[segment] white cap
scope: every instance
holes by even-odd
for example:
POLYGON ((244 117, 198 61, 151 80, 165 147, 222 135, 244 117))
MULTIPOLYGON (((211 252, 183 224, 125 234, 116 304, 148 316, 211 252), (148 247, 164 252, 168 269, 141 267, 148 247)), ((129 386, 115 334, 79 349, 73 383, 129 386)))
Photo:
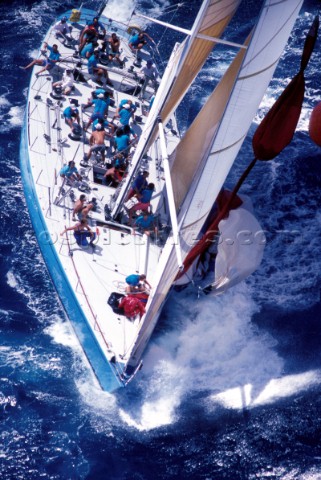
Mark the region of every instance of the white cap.
POLYGON ((128 109, 132 108, 129 106, 131 105, 127 103, 123 105, 123 108, 128 109))
POLYGON ((99 123, 98 122, 95 126, 96 130, 98 130, 102 129, 102 125, 99 123))
POLYGON ((104 99, 104 95, 105 94, 101 93, 97 95, 97 97, 102 99, 103 97, 104 99))

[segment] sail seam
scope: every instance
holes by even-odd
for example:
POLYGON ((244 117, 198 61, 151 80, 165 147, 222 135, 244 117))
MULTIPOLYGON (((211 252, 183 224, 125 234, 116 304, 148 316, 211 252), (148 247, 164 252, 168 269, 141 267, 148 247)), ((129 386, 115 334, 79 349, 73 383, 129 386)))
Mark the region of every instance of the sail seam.
POLYGON ((263 69, 257 71, 253 73, 247 75, 241 76, 240 75, 236 82, 248 79, 256 76, 262 74, 262 73, 267 71, 279 62, 280 57, 263 69))
POLYGON ((246 137, 246 135, 244 135, 238 138, 234 143, 230 144, 224 148, 217 150, 213 151, 210 155, 210 158, 213 155, 220 154, 218 153, 224 152, 232 148, 236 145, 246 137))

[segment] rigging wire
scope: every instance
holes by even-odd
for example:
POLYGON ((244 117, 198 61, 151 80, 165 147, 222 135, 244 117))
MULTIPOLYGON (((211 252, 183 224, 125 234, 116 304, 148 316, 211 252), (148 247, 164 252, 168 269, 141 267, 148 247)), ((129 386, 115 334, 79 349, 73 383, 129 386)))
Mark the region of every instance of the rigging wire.
MULTIPOLYGON (((173 14, 169 22, 168 23, 172 24, 174 18, 179 8, 185 4, 183 3, 178 3, 174 9, 175 5, 168 7, 168 11, 166 11, 166 8, 164 9, 162 13, 170 13, 173 11, 173 14), (171 8, 172 10, 170 10, 171 8)), ((155 44, 155 48, 156 48, 159 55, 158 47, 163 40, 163 38, 166 34, 169 27, 165 27, 167 28, 165 29, 157 44, 155 44)))

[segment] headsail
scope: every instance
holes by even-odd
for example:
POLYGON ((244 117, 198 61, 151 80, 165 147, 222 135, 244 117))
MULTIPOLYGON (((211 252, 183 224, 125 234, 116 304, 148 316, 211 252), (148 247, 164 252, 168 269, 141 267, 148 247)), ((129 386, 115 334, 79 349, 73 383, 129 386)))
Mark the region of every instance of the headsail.
POLYGON ((266 0, 261 12, 260 18, 256 27, 232 92, 227 104, 225 112, 218 130, 212 141, 212 146, 208 158, 203 158, 203 165, 196 174, 194 184, 184 202, 183 211, 187 213, 184 220, 184 228, 207 216, 223 184, 241 146, 264 94, 267 88, 289 36, 302 4, 304 0, 286 0, 282 2, 276 2, 272 0, 266 0))
MULTIPOLYGON (((270 81, 287 41, 302 4, 304 0, 286 0, 282 2, 276 2, 272 0, 266 0, 239 71, 236 76, 233 88, 228 95, 225 110, 217 129, 212 126, 210 147, 208 152, 198 152, 203 156, 194 176, 191 187, 186 195, 179 213, 179 219, 182 235, 181 241, 183 257, 190 251, 201 229, 220 190, 244 140, 253 118, 270 81)), ((138 358, 145 345, 148 334, 152 332, 157 314, 177 273, 177 264, 173 245, 169 240, 164 249, 153 281, 159 286, 150 298, 146 313, 140 334, 134 347, 132 360, 135 364, 135 354, 138 358)), ((229 84, 226 91, 230 90, 229 84)))
MULTIPOLYGON (((188 268, 212 240, 215 232, 223 219, 229 212, 231 205, 244 181, 254 166, 257 160, 269 160, 275 158, 288 144, 292 139, 301 111, 305 88, 304 71, 308 63, 313 50, 317 35, 319 23, 318 17, 316 17, 308 33, 305 43, 301 60, 301 67, 299 72, 291 81, 260 124, 255 133, 252 141, 255 157, 243 173, 233 190, 230 198, 225 204, 222 210, 216 215, 205 234, 185 259, 185 267, 184 272, 188 268)), ((219 291, 219 283, 215 282, 216 284, 211 286, 211 290, 219 291)), ((215 264, 215 276, 218 271, 215 264)), ((227 278, 223 280, 225 287, 227 278)), ((216 260, 216 265, 218 260, 219 254, 216 260)), ((261 245, 254 245, 257 247, 261 245)))
MULTIPOLYGON (((181 209, 184 214, 184 222, 182 228, 183 237, 196 239, 199 232, 212 207, 244 140, 251 123, 276 67, 301 6, 303 0, 287 0, 281 3, 270 0, 266 0, 261 12, 260 18, 252 37, 242 65, 232 92, 227 104, 225 112, 219 127, 213 139, 210 154, 202 159, 202 164, 194 173, 193 183, 189 188, 181 209)), ((189 256, 188 263, 193 263, 193 259, 189 256)), ((204 115, 202 110, 198 116, 204 115)), ((186 269, 189 266, 184 261, 186 269)))

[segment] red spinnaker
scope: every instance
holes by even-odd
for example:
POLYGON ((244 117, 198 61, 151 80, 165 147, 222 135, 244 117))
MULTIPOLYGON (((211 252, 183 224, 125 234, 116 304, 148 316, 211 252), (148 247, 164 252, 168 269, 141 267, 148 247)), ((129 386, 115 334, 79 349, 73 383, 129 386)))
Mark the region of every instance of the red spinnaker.
POLYGON ((321 103, 320 101, 314 108, 310 117, 309 128, 309 134, 311 139, 319 146, 321 146, 321 103))
POLYGON ((314 21, 308 33, 305 43, 301 59, 301 67, 299 72, 291 81, 265 117, 257 129, 253 137, 252 143, 255 157, 260 160, 270 160, 274 158, 289 144, 293 137, 301 112, 304 95, 305 86, 304 71, 309 61, 316 41, 319 24, 319 18, 315 17, 314 21))

